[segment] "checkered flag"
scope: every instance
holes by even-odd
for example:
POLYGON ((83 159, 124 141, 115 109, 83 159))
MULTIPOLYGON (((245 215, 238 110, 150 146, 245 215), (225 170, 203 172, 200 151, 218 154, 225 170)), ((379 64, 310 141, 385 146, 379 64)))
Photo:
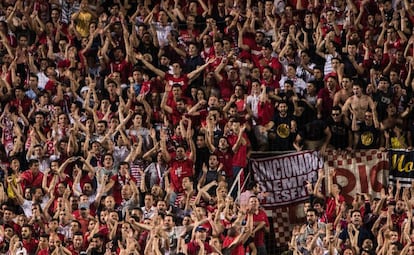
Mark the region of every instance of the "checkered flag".
POLYGON ((274 231, 275 231, 276 246, 281 247, 285 247, 290 242, 292 230, 293 230, 293 224, 290 224, 289 212, 289 208, 287 205, 286 207, 282 207, 276 208, 272 210, 273 222, 274 231))

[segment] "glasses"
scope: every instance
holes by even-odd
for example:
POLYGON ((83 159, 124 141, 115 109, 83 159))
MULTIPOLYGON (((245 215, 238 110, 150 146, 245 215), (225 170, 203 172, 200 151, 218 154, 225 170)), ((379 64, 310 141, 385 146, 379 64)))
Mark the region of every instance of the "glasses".
POLYGON ((339 116, 341 114, 339 113, 332 113, 332 116, 339 116))

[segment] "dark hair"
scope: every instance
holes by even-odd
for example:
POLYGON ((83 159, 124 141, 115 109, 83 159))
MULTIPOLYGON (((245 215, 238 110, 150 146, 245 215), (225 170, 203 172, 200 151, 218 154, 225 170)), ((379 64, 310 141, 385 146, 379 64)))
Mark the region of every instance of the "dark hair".
POLYGON ((98 238, 102 240, 104 240, 104 238, 103 234, 99 233, 97 233, 93 235, 93 238, 98 238))
POLYGON ((315 198, 312 205, 313 207, 315 204, 319 204, 323 207, 325 204, 325 200, 321 198, 315 198))
POLYGON ((258 183, 257 181, 253 180, 249 182, 246 187, 246 190, 250 190, 254 188, 258 183))
POLYGON ((37 159, 30 159, 28 163, 29 168, 30 167, 37 163, 39 163, 39 160, 37 159))
POLYGON ((354 213, 357 213, 361 214, 362 213, 358 210, 352 210, 350 213, 351 218, 352 217, 354 213))
POLYGON ((129 162, 123 161, 119 163, 119 166, 123 165, 127 165, 129 169, 130 165, 129 162))
POLYGON ((99 124, 104 124, 106 128, 107 126, 108 128, 108 122, 104 120, 100 120, 96 123, 99 124))
POLYGON ((297 65, 293 63, 289 63, 291 64, 288 64, 288 66, 294 68, 296 70, 297 69, 297 65))
POLYGON ((79 231, 76 232, 72 235, 76 236, 80 236, 78 235, 83 236, 83 232, 79 231))
POLYGON ((263 71, 265 69, 269 70, 273 75, 274 72, 272 68, 269 66, 267 65, 263 67, 263 71))
POLYGON ((39 78, 36 74, 32 73, 30 73, 29 77, 32 77, 35 78, 38 82, 39 78))
POLYGON ((286 79, 284 83, 287 84, 288 84, 293 87, 294 86, 294 82, 293 81, 288 79, 287 81, 286 79))
POLYGON ((339 111, 341 114, 342 110, 341 107, 337 105, 333 107, 332 110, 333 111, 339 111))
POLYGON ((82 227, 80 222, 77 220, 72 220, 72 222, 75 222, 78 226, 80 229, 82 227))

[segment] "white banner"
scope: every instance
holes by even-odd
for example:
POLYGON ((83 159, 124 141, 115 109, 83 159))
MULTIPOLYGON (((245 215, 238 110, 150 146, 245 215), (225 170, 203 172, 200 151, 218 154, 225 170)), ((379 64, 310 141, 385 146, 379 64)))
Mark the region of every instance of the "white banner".
POLYGON ((340 154, 335 151, 329 151, 325 163, 325 173, 328 174, 328 169, 335 169, 336 174, 335 177, 335 181, 342 186, 342 194, 347 202, 351 202, 357 193, 368 193, 375 197, 379 197, 379 193, 383 187, 387 185, 388 175, 389 171, 388 156, 387 152, 383 152, 378 150, 362 150, 351 153, 340 154))
POLYGON ((317 179, 317 170, 323 167, 323 160, 316 151, 305 151, 300 152, 264 158, 256 158, 251 159, 251 165, 255 180, 261 184, 263 190, 269 194, 263 204, 266 207, 272 207, 284 205, 302 201, 308 198, 308 195, 305 187, 306 181, 315 182, 317 179))

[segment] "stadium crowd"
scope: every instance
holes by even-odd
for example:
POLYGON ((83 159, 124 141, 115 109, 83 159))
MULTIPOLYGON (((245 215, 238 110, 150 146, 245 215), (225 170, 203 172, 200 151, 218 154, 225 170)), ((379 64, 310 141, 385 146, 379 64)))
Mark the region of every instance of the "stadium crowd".
MULTIPOLYGON (((73 254, 123 254, 186 254, 190 255, 213 254, 268 254, 264 239, 270 228, 269 221, 260 203, 266 195, 252 177, 239 197, 237 189, 229 190, 236 178, 244 179, 251 151, 319 150, 323 156, 328 148, 346 154, 361 149, 412 149, 414 140, 413 84, 414 50, 414 4, 408 0, 324 0, 263 0, 173 0, 152 1, 144 0, 105 1, 93 0, 2 0, 0 8, 0 124, 2 139, 0 146, 0 254, 73 254)), ((377 199, 368 194, 359 194, 350 206, 345 203, 333 171, 320 171, 317 184, 307 184, 310 200, 304 204, 307 224, 294 228, 288 254, 414 254, 412 219, 413 190, 389 187, 377 199), (328 197, 320 192, 323 180, 327 179, 328 197)))

